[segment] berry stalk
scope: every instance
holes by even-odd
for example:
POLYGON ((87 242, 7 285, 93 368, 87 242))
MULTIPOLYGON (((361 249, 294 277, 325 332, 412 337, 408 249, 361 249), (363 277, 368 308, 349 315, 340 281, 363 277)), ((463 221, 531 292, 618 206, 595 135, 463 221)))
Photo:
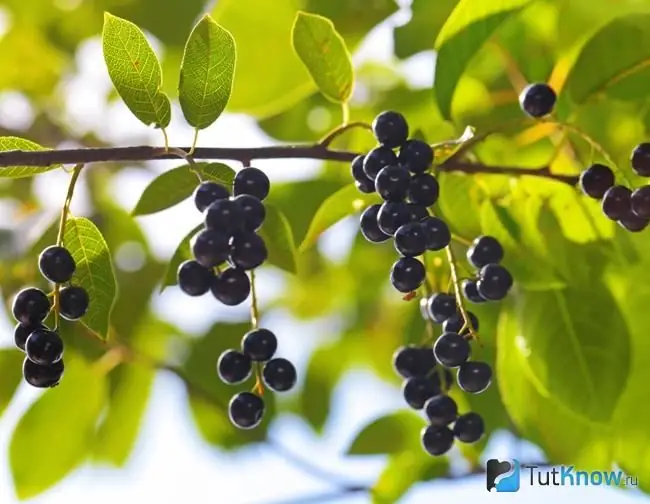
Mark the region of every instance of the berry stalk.
MULTIPOLYGON (((250 313, 252 329, 255 330, 259 328, 259 312, 257 298, 255 276, 254 270, 250 270, 251 296, 251 306, 250 313)), ((264 394, 264 387, 262 377, 262 370, 259 362, 254 362, 255 384, 253 387, 252 392, 261 396, 264 394)))
POLYGON ((461 333, 466 329, 468 329, 472 339, 478 339, 475 329, 467 312, 461 290, 457 270, 455 257, 452 249, 451 244, 445 247, 448 261, 450 267, 452 283, 453 285, 457 304, 463 318, 463 325, 459 333, 461 333))

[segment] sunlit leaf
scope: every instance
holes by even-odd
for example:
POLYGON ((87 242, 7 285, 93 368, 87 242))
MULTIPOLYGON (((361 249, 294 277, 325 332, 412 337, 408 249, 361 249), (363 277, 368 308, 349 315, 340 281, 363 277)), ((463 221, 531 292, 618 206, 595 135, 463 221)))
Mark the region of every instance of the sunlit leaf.
POLYGON ((401 412, 381 417, 368 424, 359 432, 346 453, 353 455, 395 454, 412 449, 419 449, 419 432, 426 424, 424 420, 413 412, 401 412))
POLYGON ((268 262, 290 273, 297 273, 296 254, 296 248, 295 243, 290 225, 283 213, 274 206, 267 203, 265 220, 259 232, 260 236, 264 239, 268 254, 268 262))
POLYGON ((15 348, 0 350, 0 417, 11 400, 16 390, 22 379, 22 363, 25 356, 15 348))
POLYGON ((204 227, 203 222, 193 228, 182 240, 177 247, 167 266, 164 276, 161 288, 161 293, 167 286, 172 286, 177 284, 177 270, 181 263, 187 260, 193 259, 193 258, 190 246, 191 239, 204 227))

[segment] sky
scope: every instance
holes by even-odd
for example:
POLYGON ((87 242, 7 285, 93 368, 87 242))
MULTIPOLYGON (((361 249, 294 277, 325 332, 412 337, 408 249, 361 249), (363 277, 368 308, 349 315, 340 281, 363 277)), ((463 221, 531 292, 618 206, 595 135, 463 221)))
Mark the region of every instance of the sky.
MULTIPOLYGON (((124 470, 85 465, 53 489, 29 502, 36 504, 113 504, 117 502, 153 502, 164 504, 182 501, 236 504, 270 504, 289 499, 300 504, 308 497, 338 490, 336 486, 313 476, 266 447, 252 447, 234 453, 223 453, 203 442, 194 427, 187 408, 184 386, 176 377, 159 373, 136 448, 124 470)), ((332 410, 322 438, 317 437, 298 417, 283 415, 271 426, 270 437, 303 459, 317 461, 318 466, 342 480, 371 486, 387 460, 382 456, 346 458, 342 455, 362 426, 380 416, 404 408, 400 391, 366 372, 352 371, 345 376, 335 391, 332 410)), ((161 142, 159 134, 142 126, 120 102, 106 106, 103 92, 111 85, 102 62, 100 41, 91 40, 80 49, 78 57, 79 71, 64 82, 62 92, 66 99, 67 113, 64 119, 74 131, 97 130, 105 140, 123 145, 161 142)), ((488 501, 546 503, 550 497, 557 504, 580 502, 630 504, 648 500, 637 492, 600 488, 530 488, 523 480, 520 492, 511 494, 487 494, 482 476, 453 481, 442 481, 415 486, 399 503, 404 504, 423 504, 438 500, 460 504, 488 501)), ((247 306, 217 309, 210 298, 188 299, 177 289, 169 289, 152 303, 158 312, 191 333, 200 333, 216 320, 239 319, 248 310, 247 306)), ((295 362, 300 374, 312 349, 326 337, 331 321, 299 322, 279 311, 262 317, 262 323, 279 334, 281 354, 295 362)), ((159 258, 168 258, 197 217, 190 201, 177 207, 139 220, 150 240, 153 251, 159 258)), ((272 143, 248 117, 227 114, 199 136, 199 146, 252 146, 272 143)), ((6 455, 13 426, 40 392, 23 385, 0 422, 0 504, 16 504, 6 455)), ((133 169, 117 177, 113 191, 118 202, 130 211, 154 173, 133 169)), ((310 177, 318 169, 315 162, 300 160, 264 161, 255 164, 268 172, 272 182, 310 177)), ((59 170, 38 176, 36 190, 46 207, 58 212, 69 176, 59 170)), ((539 458, 543 456, 535 446, 515 442, 507 435, 497 435, 489 444, 484 458, 539 458)), ((28 124, 33 113, 28 102, 15 93, 0 94, 0 124, 18 127, 28 124)), ((350 218, 326 233, 319 246, 332 257, 343 255, 357 229, 350 218)), ((388 26, 376 30, 355 57, 356 62, 366 59, 384 60, 391 51, 392 38, 388 26)), ((413 85, 431 86, 433 60, 430 54, 413 57, 404 67, 413 85)), ((282 288, 281 276, 269 269, 258 274, 262 310, 282 288)), ((193 131, 182 123, 180 109, 175 105, 173 122, 168 132, 174 145, 190 145, 193 131)), ((0 317, 0 346, 11 346, 12 322, 0 317)), ((359 494, 323 502, 358 504, 370 502, 367 495, 359 494)), ((86 202, 82 183, 73 203, 72 213, 83 213, 86 202)), ((151 167, 159 172, 179 163, 159 161, 151 167)), ((402 11, 396 21, 404 20, 402 11)))

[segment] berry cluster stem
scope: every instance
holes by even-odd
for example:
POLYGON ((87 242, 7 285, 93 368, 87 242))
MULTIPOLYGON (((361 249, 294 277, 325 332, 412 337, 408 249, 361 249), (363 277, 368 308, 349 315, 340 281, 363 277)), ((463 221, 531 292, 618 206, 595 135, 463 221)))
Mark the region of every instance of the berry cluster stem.
POLYGON ((349 130, 356 128, 362 128, 367 130, 372 131, 371 125, 367 123, 362 121, 358 121, 350 122, 344 119, 343 123, 332 130, 325 135, 318 143, 321 147, 327 147, 337 138, 341 135, 349 130))
MULTIPOLYGON (((259 329, 259 312, 257 298, 255 276, 254 270, 250 270, 251 294, 251 311, 250 309, 251 324, 253 329, 259 329)), ((254 368, 256 381, 252 391, 261 396, 264 391, 264 387, 261 375, 261 365, 257 362, 254 364, 254 368)))
POLYGON ((461 292, 455 257, 453 252, 451 244, 446 247, 446 253, 451 273, 451 278, 454 289, 457 304, 463 318, 464 324, 460 332, 462 333, 466 328, 469 329, 470 335, 473 339, 478 339, 478 337, 466 310, 463 297, 461 292))

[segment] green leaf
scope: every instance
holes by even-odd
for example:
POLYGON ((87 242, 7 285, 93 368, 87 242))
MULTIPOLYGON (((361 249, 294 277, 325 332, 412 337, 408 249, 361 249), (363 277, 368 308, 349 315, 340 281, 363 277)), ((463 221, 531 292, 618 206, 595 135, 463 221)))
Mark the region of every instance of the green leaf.
POLYGON ((511 16, 517 13, 532 0, 495 0, 487 2, 480 0, 461 0, 449 17, 438 35, 435 45, 437 56, 435 68, 434 91, 442 116, 447 119, 451 119, 451 108, 454 92, 461 76, 476 53, 502 23, 511 16))
POLYGON ((418 433, 426 424, 423 419, 413 412, 398 412, 378 418, 366 426, 359 432, 349 448, 346 454, 355 455, 396 454, 405 451, 418 449, 419 441, 418 433))
POLYGON ((296 247, 291 228, 289 222, 282 212, 272 205, 267 203, 265 206, 266 210, 266 215, 264 223, 258 233, 264 239, 268 254, 268 262, 290 273, 297 273, 296 247))
POLYGON ((11 400, 16 390, 22 379, 22 364, 24 357, 20 352, 15 349, 2 349, 0 352, 0 417, 11 400))
POLYGON ((320 92, 331 101, 343 103, 348 101, 352 93, 354 82, 354 73, 351 58, 343 39, 329 19, 318 15, 302 12, 298 12, 292 31, 292 43, 296 52, 309 71, 320 92))
POLYGON ((171 117, 171 107, 169 99, 160 89, 162 85, 162 73, 160 65, 154 52, 142 31, 135 24, 105 12, 102 39, 104 57, 110 78, 117 91, 127 106, 135 116, 147 126, 152 124, 159 128, 165 128, 169 125, 171 117))
POLYGON ((440 213, 439 217, 443 218, 453 230, 462 236, 470 237, 479 235, 481 229, 480 222, 480 204, 485 195, 481 187, 473 177, 457 174, 444 172, 439 174, 438 179, 440 186, 440 196, 436 204, 440 213))
POLYGON ((109 249, 101 233, 91 221, 85 218, 68 217, 63 240, 64 245, 71 253, 76 263, 76 270, 71 283, 84 287, 90 298, 89 310, 85 314, 80 321, 101 339, 107 339, 110 318, 117 291, 116 280, 109 249))
POLYGON ((179 93, 179 100, 184 115, 189 124, 198 129, 206 128, 214 122, 221 114, 227 105, 231 92, 235 69, 236 53, 234 40, 231 34, 215 22, 209 15, 205 15, 197 24, 192 31, 187 41, 180 70, 179 93))
MULTIPOLYGON (((169 208, 183 201, 191 195, 199 183, 197 177, 190 169, 190 165, 185 164, 164 172, 153 180, 144 190, 132 213, 133 216, 138 216, 152 214, 169 208)), ((195 169, 200 172, 204 180, 218 182, 230 189, 235 173, 232 168, 222 163, 204 163, 195 163, 195 169)))
POLYGON ((92 443, 95 425, 105 401, 106 385, 104 375, 100 374, 79 358, 70 359, 66 358, 64 376, 59 386, 48 390, 33 404, 20 420, 12 436, 9 449, 9 457, 16 494, 22 500, 33 497, 53 486, 65 477, 84 460, 92 443))
MULTIPOLYGON (((16 178, 29 177, 55 169, 61 166, 60 164, 45 166, 16 166, 0 167, 0 178, 16 178)), ((0 159, 2 159, 2 152, 18 150, 27 151, 43 151, 50 150, 40 145, 28 140, 22 138, 11 136, 0 137, 0 159)))
POLYGON ((308 231, 299 248, 300 253, 306 250, 315 244, 322 233, 337 222, 354 213, 360 211, 373 204, 382 202, 376 193, 368 194, 360 193, 354 184, 350 184, 337 191, 325 200, 316 213, 310 224, 308 231))
POLYGON ((176 285, 177 283, 177 272, 178 268, 182 262, 193 259, 190 243, 191 239, 201 230, 204 228, 203 222, 193 228, 178 245, 174 253, 167 266, 160 292, 164 291, 165 287, 176 285))
POLYGON ((458 0, 414 0, 411 5, 412 16, 408 23, 394 28, 393 34, 396 56, 401 59, 407 58, 419 52, 433 49, 436 38, 445 21, 458 3, 458 0))

